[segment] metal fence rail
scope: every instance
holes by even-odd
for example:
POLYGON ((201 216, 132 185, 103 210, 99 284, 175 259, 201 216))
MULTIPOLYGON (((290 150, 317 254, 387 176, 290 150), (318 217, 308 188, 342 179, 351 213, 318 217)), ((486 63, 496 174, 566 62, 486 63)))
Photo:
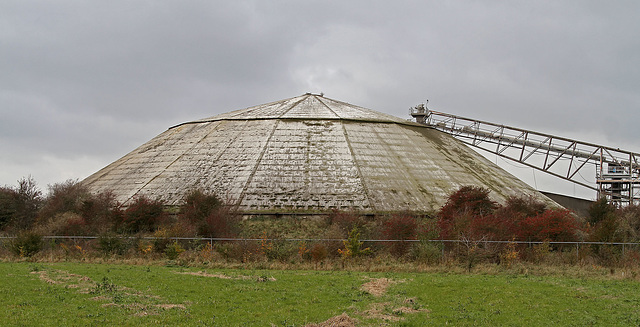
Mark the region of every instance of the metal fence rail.
MULTIPOLYGON (((474 242, 480 244, 519 244, 534 245, 539 244, 562 245, 604 245, 627 246, 640 246, 640 242, 596 242, 582 241, 578 242, 558 241, 518 241, 512 240, 508 241, 488 240, 452 240, 430 239, 426 240, 412 239, 361 239, 360 242, 371 243, 411 242, 425 242, 448 243, 467 243, 474 242)), ((126 239, 156 240, 161 239, 189 241, 227 242, 258 241, 310 242, 340 242, 347 241, 347 239, 328 239, 306 238, 224 238, 202 237, 156 237, 144 236, 140 237, 132 236, 114 236, 115 238, 126 239)), ((71 240, 95 240, 102 236, 42 236, 43 239, 58 240, 68 239, 71 240)), ((0 236, 0 240, 8 240, 15 239, 17 236, 0 236)))
MULTIPOLYGON (((476 240, 460 240, 450 239, 446 240, 436 239, 421 240, 417 239, 361 239, 359 242, 373 244, 386 244, 399 242, 406 243, 418 243, 420 242, 440 244, 443 257, 447 251, 451 249, 448 245, 456 244, 473 245, 484 245, 485 247, 490 244, 513 244, 526 245, 531 248, 535 245, 546 244, 564 249, 570 248, 575 249, 576 258, 580 258, 580 249, 594 245, 619 247, 623 256, 628 249, 633 248, 640 250, 640 242, 591 242, 587 241, 577 242, 555 241, 520 241, 476 240)), ((149 240, 147 241, 160 240, 202 242, 213 244, 217 242, 241 242, 245 243, 254 242, 305 242, 312 243, 331 242, 340 243, 348 241, 347 239, 331 238, 226 238, 204 237, 177 237, 129 236, 112 236, 110 237, 126 240, 149 240)), ((82 242, 91 242, 99 239, 103 236, 62 236, 51 235, 47 236, 43 236, 42 239, 57 243, 58 241, 67 240, 75 243, 82 242)), ((18 236, 0 236, 0 248, 4 244, 8 244, 18 236)))

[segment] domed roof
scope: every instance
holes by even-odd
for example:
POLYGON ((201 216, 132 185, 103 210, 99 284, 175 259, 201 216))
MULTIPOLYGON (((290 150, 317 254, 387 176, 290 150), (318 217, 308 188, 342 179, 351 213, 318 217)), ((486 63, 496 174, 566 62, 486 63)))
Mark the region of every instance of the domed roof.
POLYGON ((212 191, 250 213, 316 212, 331 209, 355 209, 364 211, 435 210, 444 204, 448 195, 463 185, 475 185, 490 188, 492 197, 501 203, 509 195, 530 195, 551 203, 547 198, 452 137, 423 125, 314 94, 308 93, 300 96, 176 125, 83 181, 94 192, 111 190, 125 206, 138 194, 160 199, 170 206, 180 204, 186 192, 195 189, 212 191))
POLYGON ((252 107, 227 113, 196 121, 193 123, 209 122, 221 120, 269 119, 325 119, 358 120, 376 122, 398 122, 403 123, 407 121, 396 117, 339 101, 327 98, 322 95, 308 93, 300 96, 252 107))

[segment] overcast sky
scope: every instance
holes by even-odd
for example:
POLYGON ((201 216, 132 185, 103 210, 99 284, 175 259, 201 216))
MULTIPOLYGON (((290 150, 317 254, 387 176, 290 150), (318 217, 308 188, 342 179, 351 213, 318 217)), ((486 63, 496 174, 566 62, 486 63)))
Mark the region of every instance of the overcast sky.
MULTIPOLYGON (((405 118, 410 107, 429 99, 431 109, 640 152, 638 137, 640 111, 640 1, 276 1, 65 1, 1 0, 0 6, 0 185, 13 185, 22 177, 32 175, 43 190, 49 184, 87 177, 175 124, 303 94, 325 92, 325 96, 405 118)), ((526 176, 538 176, 529 169, 513 168, 526 176)))

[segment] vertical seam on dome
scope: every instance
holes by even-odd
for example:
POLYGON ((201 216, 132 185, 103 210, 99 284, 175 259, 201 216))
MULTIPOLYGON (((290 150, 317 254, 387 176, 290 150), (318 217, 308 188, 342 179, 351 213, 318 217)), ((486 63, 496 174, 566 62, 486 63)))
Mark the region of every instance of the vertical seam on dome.
MULTIPOLYGON (((232 137, 230 141, 227 141, 226 145, 219 151, 215 159, 214 159, 210 162, 216 162, 220 160, 224 153, 228 150, 231 145, 231 144, 235 143, 239 136, 242 132, 241 131, 245 128, 249 121, 250 120, 245 120, 244 123, 243 128, 236 131, 234 136, 232 137)), ((224 124, 228 123, 226 122, 228 121, 224 121, 224 124)), ((207 137, 212 133, 210 133, 205 137, 207 137)), ((221 126, 223 122, 223 121, 221 121, 221 126)))
POLYGON ((359 164, 347 133, 345 125, 345 121, 341 123, 342 127, 344 136, 355 166, 358 174, 359 179, 361 182, 365 196, 370 207, 376 212, 376 207, 375 202, 371 200, 368 187, 367 186, 359 164))
POLYGON ((236 205, 240 206, 245 196, 250 183, 251 183, 259 166, 266 151, 269 146, 271 138, 275 133, 280 122, 280 120, 276 120, 271 132, 268 137, 262 150, 251 173, 246 182, 241 192, 236 205))
MULTIPOLYGON (((153 177, 142 186, 138 188, 135 192, 124 201, 123 200, 122 205, 124 205, 127 203, 140 193, 144 187, 146 187, 151 181, 155 179, 158 175, 157 175, 153 177)), ((149 142, 147 142, 133 151, 126 155, 122 158, 120 159, 123 159, 133 153, 138 154, 140 154, 136 151, 149 142)), ((126 161, 115 167, 113 168, 119 168, 121 165, 126 163, 126 161)), ((177 132, 172 131, 171 134, 176 134, 177 132)), ((120 180, 125 179, 127 178, 123 178, 120 180)), ((164 141, 166 142, 166 138, 164 141)), ((127 161, 130 160, 129 158, 127 161)))
MULTIPOLYGON (((138 193, 156 179, 165 172, 167 171, 167 169, 173 165, 197 145, 201 143, 201 142, 218 128, 219 124, 218 123, 215 127, 196 142, 188 148, 186 149, 172 161, 162 170, 148 181, 134 193, 131 197, 127 199, 127 202, 137 195, 138 193)), ((211 124, 210 122, 206 124, 211 124)))
POLYGON ((312 95, 304 95, 303 98, 298 101, 294 103, 279 116, 278 117, 279 119, 286 115, 288 112, 294 108, 303 101, 307 99, 307 98, 312 95))
MULTIPOLYGON (((229 117, 236 117, 241 115, 245 115, 249 113, 253 113, 253 112, 261 109, 267 106, 273 105, 282 102, 288 101, 292 99, 295 99, 297 97, 293 97, 287 99, 276 101, 260 105, 249 107, 245 109, 237 110, 240 111, 229 117)), ((291 109, 287 109, 285 112, 289 110, 291 109)))
POLYGON ((317 100, 325 107, 335 115, 338 119, 342 119, 343 118, 339 115, 325 103, 325 102, 318 98, 315 99, 317 100))

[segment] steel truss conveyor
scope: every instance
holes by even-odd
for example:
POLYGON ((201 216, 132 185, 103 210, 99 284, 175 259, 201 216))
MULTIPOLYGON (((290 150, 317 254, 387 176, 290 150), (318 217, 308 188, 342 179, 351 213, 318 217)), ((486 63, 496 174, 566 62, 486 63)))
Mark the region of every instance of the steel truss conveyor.
MULTIPOLYGON (((420 123, 449 134, 465 143, 505 158, 597 191, 599 197, 606 197, 610 202, 621 206, 631 204, 640 204, 640 154, 562 137, 537 132, 448 114, 427 109, 426 104, 421 104, 410 109, 410 114, 420 123), (589 182, 580 173, 594 168, 595 166, 595 181, 589 182)), ((588 174, 593 174, 592 169, 588 174)))

